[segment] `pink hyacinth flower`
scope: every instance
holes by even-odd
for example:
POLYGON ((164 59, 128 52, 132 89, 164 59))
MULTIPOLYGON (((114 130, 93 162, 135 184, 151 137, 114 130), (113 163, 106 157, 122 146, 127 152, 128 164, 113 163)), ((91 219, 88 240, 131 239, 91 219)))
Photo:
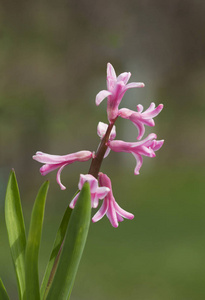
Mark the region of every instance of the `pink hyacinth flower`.
MULTIPOLYGON (((108 126, 108 125, 102 122, 99 122, 97 128, 97 133, 98 135, 101 139, 102 140, 106 133, 108 126)), ((113 140, 114 138, 115 140, 116 134, 116 129, 115 124, 112 129, 109 137, 109 141, 113 140)), ((109 154, 111 149, 108 147, 104 156, 105 159, 109 154)))
POLYGON ((125 142, 120 140, 116 140, 108 142, 108 145, 111 149, 112 150, 116 152, 125 152, 132 153, 134 156, 137 162, 134 172, 135 175, 138 175, 143 162, 143 160, 142 156, 154 157, 156 156, 155 151, 159 150, 162 146, 164 142, 164 140, 156 140, 157 136, 153 133, 146 136, 148 137, 143 140, 138 142, 125 142))
POLYGON ((77 161, 80 162, 89 161, 87 160, 91 159, 94 155, 95 154, 89 151, 78 151, 80 152, 73 153, 66 155, 52 155, 41 152, 36 152, 36 153, 33 157, 33 159, 41 163, 45 164, 40 168, 40 172, 43 176, 56 169, 59 169, 57 173, 57 177, 56 178, 57 182, 62 190, 65 190, 66 188, 61 182, 60 176, 62 171, 64 167, 77 161))
POLYGON ((111 181, 109 177, 107 175, 100 172, 99 175, 99 182, 100 186, 107 187, 110 189, 110 190, 107 195, 106 195, 102 205, 95 215, 93 216, 92 221, 95 222, 99 221, 106 214, 111 223, 113 227, 118 227, 118 222, 124 221, 123 220, 123 218, 130 219, 130 220, 134 218, 134 215, 126 211, 119 206, 115 200, 114 196, 113 195, 111 181))
MULTIPOLYGON (((79 190, 81 190, 85 182, 88 182, 90 186, 91 200, 91 207, 95 208, 97 207, 99 203, 99 199, 103 199, 107 194, 110 190, 108 187, 99 187, 98 184, 98 180, 93 176, 89 174, 84 175, 82 174, 81 173, 78 186, 79 190)), ((73 209, 74 208, 76 203, 79 196, 79 192, 72 200, 69 206, 73 209)))
POLYGON ((136 127, 138 128, 139 134, 137 138, 139 140, 141 139, 144 134, 145 130, 144 124, 145 125, 150 126, 154 126, 155 124, 153 118, 157 116, 161 111, 163 109, 163 105, 161 104, 156 107, 155 108, 155 103, 152 102, 148 109, 146 111, 142 112, 143 110, 143 106, 141 105, 137 105, 137 112, 126 108, 123 108, 119 110, 118 115, 119 116, 123 118, 128 119, 133 122, 136 127))
POLYGON ((131 74, 130 72, 125 72, 121 74, 117 77, 115 71, 113 67, 109 62, 107 65, 107 90, 103 90, 98 93, 96 97, 96 105, 98 105, 108 96, 107 109, 108 118, 109 122, 113 121, 117 118, 118 114, 118 108, 121 101, 126 91, 131 88, 142 87, 144 87, 144 83, 139 82, 135 82, 127 84, 130 78, 131 74))

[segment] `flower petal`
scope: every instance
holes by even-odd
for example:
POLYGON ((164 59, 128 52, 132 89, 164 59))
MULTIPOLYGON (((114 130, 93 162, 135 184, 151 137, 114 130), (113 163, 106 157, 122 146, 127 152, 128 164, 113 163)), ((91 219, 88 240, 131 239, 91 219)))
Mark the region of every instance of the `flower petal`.
POLYGON ((139 171, 143 163, 143 159, 142 156, 133 152, 131 152, 135 158, 137 163, 135 169, 134 168, 134 173, 135 175, 139 175, 139 171))
POLYGON ((108 201, 104 200, 102 205, 95 215, 93 216, 92 221, 93 222, 95 223, 96 222, 103 218, 103 217, 106 213, 108 208, 108 201))
POLYGON ((144 83, 140 82, 133 82, 126 85, 126 90, 132 88, 138 88, 143 87, 146 85, 144 83))
POLYGON ((131 76, 131 73, 129 72, 123 72, 125 73, 121 73, 117 78, 118 83, 119 81, 123 81, 125 85, 126 85, 129 80, 131 76))
POLYGON ((111 63, 108 63, 107 66, 107 77, 109 77, 116 80, 117 78, 116 73, 114 69, 114 68, 111 63))
POLYGON ((56 179, 58 184, 60 185, 61 190, 65 190, 66 188, 61 182, 60 176, 63 169, 67 164, 68 166, 67 162, 66 164, 62 165, 59 169, 57 173, 56 179))
POLYGON ((96 97, 95 101, 97 106, 107 97, 112 94, 111 92, 106 90, 103 90, 99 92, 96 96, 96 97))
POLYGON ((74 197, 69 205, 70 208, 73 209, 74 209, 76 203, 79 196, 79 191, 74 197))

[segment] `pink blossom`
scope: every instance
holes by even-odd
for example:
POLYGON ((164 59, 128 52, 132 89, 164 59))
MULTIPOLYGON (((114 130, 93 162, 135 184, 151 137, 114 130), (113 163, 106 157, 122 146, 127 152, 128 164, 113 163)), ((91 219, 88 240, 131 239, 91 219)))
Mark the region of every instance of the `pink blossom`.
MULTIPOLYGON (((78 186, 79 190, 81 190, 85 182, 88 182, 90 186, 91 200, 91 207, 95 208, 98 206, 99 200, 104 198, 110 190, 108 187, 99 187, 98 184, 98 180, 93 176, 89 174, 84 175, 82 174, 81 173, 78 186)), ((76 203, 79 196, 79 192, 72 200, 69 206, 73 209, 74 208, 76 203)))
MULTIPOLYGON (((98 135, 101 139, 102 140, 106 133, 108 126, 108 125, 102 122, 99 122, 97 128, 97 133, 98 135)), ((109 141, 113 140, 114 138, 115 140, 116 134, 116 129, 115 124, 112 129, 109 137, 109 141)), ((110 148, 108 147, 104 156, 104 158, 106 158, 110 152, 110 148)))
POLYGON ((148 137, 143 140, 138 142, 125 142, 120 140, 116 140, 108 142, 108 145, 111 149, 112 150, 116 152, 125 152, 132 153, 134 156, 137 162, 134 172, 135 175, 138 175, 143 162, 143 160, 142 155, 150 157, 154 157, 156 156, 155 151, 159 150, 162 146, 164 142, 164 140, 156 140, 157 136, 153 133, 146 136, 148 137))
POLYGON ((119 206, 115 200, 114 196, 113 195, 111 181, 109 177, 107 175, 100 172, 99 175, 99 182, 100 186, 107 187, 108 187, 110 191, 107 194, 100 209, 97 212, 92 219, 93 222, 96 222, 100 220, 106 214, 111 223, 113 227, 118 227, 118 222, 124 221, 123 220, 123 218, 130 219, 130 220, 134 218, 134 215, 126 211, 119 206))
POLYGON ((41 163, 45 164, 40 168, 40 172, 43 176, 56 169, 59 169, 57 173, 57 177, 56 178, 57 182, 62 190, 66 189, 66 187, 61 183, 61 179, 60 178, 61 172, 65 166, 77 161, 82 162, 86 161, 90 159, 94 156, 94 153, 93 153, 89 151, 78 151, 80 152, 73 153, 66 155, 52 155, 41 152, 36 152, 36 155, 33 156, 33 159, 41 163))
POLYGON ((146 111, 142 112, 143 110, 143 106, 141 105, 137 105, 137 112, 126 108, 123 108, 119 110, 118 115, 119 116, 123 118, 128 119, 133 122, 136 127, 138 128, 139 132, 137 139, 140 140, 144 134, 145 130, 144 124, 145 125, 150 126, 154 126, 155 124, 153 118, 159 114, 163 108, 163 106, 162 104, 158 105, 159 106, 155 108, 155 103, 152 102, 148 109, 146 111))
POLYGON ((131 88, 142 87, 144 87, 144 83, 139 82, 135 82, 127 84, 130 78, 131 74, 130 72, 125 72, 121 74, 117 77, 115 71, 113 67, 109 62, 107 65, 107 90, 103 90, 98 93, 96 97, 96 105, 98 105, 107 97, 108 97, 107 108, 108 119, 111 123, 112 122, 117 118, 118 114, 118 108, 121 101, 126 91, 131 88))

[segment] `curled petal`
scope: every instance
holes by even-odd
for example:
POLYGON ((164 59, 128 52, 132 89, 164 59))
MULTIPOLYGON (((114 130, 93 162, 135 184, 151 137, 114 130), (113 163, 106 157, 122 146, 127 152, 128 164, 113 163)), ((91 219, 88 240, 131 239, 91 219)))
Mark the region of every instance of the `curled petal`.
POLYGON ((74 153, 73 153, 66 155, 52 155, 38 151, 33 157, 33 159, 44 164, 40 169, 41 175, 43 175, 43 176, 56 169, 59 169, 57 173, 57 178, 56 176, 57 183, 61 186, 59 187, 64 191, 65 187, 61 182, 60 176, 63 168, 68 165, 71 164, 76 161, 81 162, 87 161, 88 160, 94 157, 94 153, 89 151, 81 151, 74 153))
POLYGON ((103 90, 99 92, 96 96, 96 100, 95 101, 97 106, 107 97, 112 94, 110 93, 112 92, 110 92, 106 90, 103 90))
POLYGON ((61 182, 60 176, 63 169, 67 164, 65 164, 61 166, 58 171, 57 174, 56 178, 57 182, 60 186, 61 190, 65 190, 66 188, 61 182))
POLYGON ((93 222, 95 223, 96 222, 103 218, 107 211, 108 207, 108 201, 104 200, 102 205, 95 215, 93 216, 92 221, 93 222))
POLYGON ((76 203, 79 196, 79 191, 74 197, 71 202, 69 206, 71 209, 74 209, 76 203))
POLYGON ((137 163, 135 169, 134 168, 134 173, 135 175, 139 175, 139 171, 143 163, 143 159, 142 156, 133 152, 132 153, 135 158, 137 163))

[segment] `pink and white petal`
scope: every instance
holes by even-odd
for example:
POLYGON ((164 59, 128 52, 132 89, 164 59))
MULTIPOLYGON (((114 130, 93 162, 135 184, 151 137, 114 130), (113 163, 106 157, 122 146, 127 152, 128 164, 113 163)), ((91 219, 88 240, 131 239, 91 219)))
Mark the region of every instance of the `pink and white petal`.
POLYGON ((161 111, 163 108, 163 104, 160 104, 159 106, 152 110, 146 110, 144 113, 145 118, 153 118, 157 116, 161 111))
POLYGON ((105 153, 104 158, 106 158, 109 154, 111 150, 109 147, 108 147, 105 153))
POLYGON ((121 108, 118 112, 118 116, 123 117, 121 118, 129 119, 132 114, 135 113, 135 112, 129 109, 125 108, 121 108))
POLYGON ((112 94, 112 93, 106 90, 103 90, 99 92, 96 96, 96 97, 95 101, 97 106, 107 97, 112 94))
POLYGON ((137 139, 140 140, 143 136, 145 132, 145 128, 143 123, 139 121, 138 120, 138 119, 134 117, 134 115, 130 117, 130 119, 137 128, 138 130, 138 134, 137 139))
POLYGON ((57 182, 60 186, 61 190, 65 190, 66 188, 61 182, 60 176, 63 169, 66 165, 67 165, 69 164, 65 164, 61 166, 58 171, 57 174, 56 178, 57 182))
POLYGON ((133 82, 126 85, 126 90, 132 88, 140 88, 145 86, 145 84, 141 82, 133 82))
POLYGON ((135 158, 137 163, 135 168, 134 173, 135 175, 139 175, 139 171, 143 163, 143 160, 142 156, 133 152, 131 152, 135 158))
POLYGON ((81 190, 83 186, 86 181, 89 183, 90 187, 90 189, 91 193, 95 192, 97 188, 98 184, 97 179, 93 176, 90 174, 85 174, 87 175, 81 174, 80 175, 80 180, 78 186, 79 189, 81 190))
POLYGON ((140 114, 143 110, 143 107, 140 103, 138 106, 137 104, 137 110, 140 114))
POLYGON ((100 186, 102 187, 97 187, 96 192, 99 199, 102 199, 106 197, 104 196, 108 196, 106 195, 110 192, 110 188, 109 188, 106 186, 100 186))
POLYGON ((103 202, 102 206, 100 208, 94 216, 93 215, 92 222, 96 223, 94 222, 96 222, 103 218, 107 211, 108 207, 108 201, 105 199, 103 202))
POLYGON ((107 66, 107 77, 109 77, 116 80, 117 78, 116 73, 113 66, 112 67, 111 63, 108 63, 107 66))
POLYGON ((154 140, 154 144, 152 148, 155 152, 156 151, 160 149, 164 143, 164 140, 154 140))
POLYGON ((117 215, 115 209, 114 209, 112 201, 110 199, 108 209, 106 214, 111 223, 113 227, 117 228, 119 224, 118 223, 117 215))
POLYGON ((147 146, 142 145, 138 150, 137 148, 137 152, 141 155, 151 157, 155 157, 156 155, 153 149, 152 150, 153 141, 152 143, 149 147, 147 146))
POLYGON ((145 112, 147 113, 154 110, 155 108, 155 104, 156 103, 152 102, 149 107, 145 112))
POLYGON ((61 164, 46 164, 41 167, 40 170, 41 175, 45 176, 46 175, 52 171, 62 166, 62 162, 61 164))
POLYGON ((37 161, 41 163, 52 164, 62 163, 62 157, 64 156, 57 155, 53 155, 45 153, 38 151, 35 155, 34 154, 32 158, 37 161))
POLYGON ((74 197, 69 205, 70 208, 73 209, 74 209, 75 206, 79 196, 80 192, 79 193, 78 192, 76 196, 75 194, 75 197, 74 197))
POLYGON ((116 136, 116 126, 114 125, 111 131, 109 139, 112 140, 114 140, 116 136))
POLYGON ((106 123, 100 122, 99 121, 97 128, 97 132, 98 136, 102 139, 104 136, 107 130, 108 126, 106 123))
POLYGON ((115 214, 117 214, 117 218, 118 222, 120 222, 124 221, 123 217, 117 213, 115 214))
POLYGON ((119 81, 123 81, 125 85, 126 85, 129 80, 131 76, 131 73, 129 72, 123 72, 125 73, 121 73, 117 78, 118 83, 119 81))
POLYGON ((146 119, 143 115, 143 123, 148 126, 152 127, 155 126, 155 123, 153 119, 149 118, 146 119))
POLYGON ((97 207, 99 203, 99 199, 97 193, 91 193, 91 207, 93 208, 97 208, 97 207))
POLYGON ((134 218, 134 215, 133 214, 126 211, 120 207, 116 201, 115 200, 114 206, 118 214, 122 216, 123 218, 130 219, 130 220, 134 218))

